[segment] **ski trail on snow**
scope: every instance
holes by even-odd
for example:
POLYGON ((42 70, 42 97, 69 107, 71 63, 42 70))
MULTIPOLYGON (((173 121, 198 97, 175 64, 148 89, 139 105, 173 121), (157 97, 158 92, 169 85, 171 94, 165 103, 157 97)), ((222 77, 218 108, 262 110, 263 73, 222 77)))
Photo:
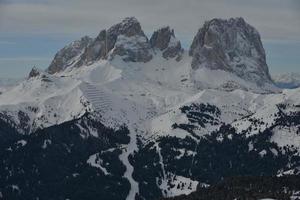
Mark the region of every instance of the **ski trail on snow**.
POLYGON ((156 144, 156 149, 159 156, 159 160, 161 167, 163 177, 164 181, 166 178, 166 174, 163 162, 163 158, 161 154, 161 150, 158 144, 156 144))
MULTIPOLYGON (((126 170, 123 176, 124 177, 129 181, 131 188, 127 197, 126 200, 134 200, 137 193, 138 195, 139 192, 139 187, 138 183, 134 180, 132 176, 134 169, 134 167, 130 164, 129 160, 129 156, 133 154, 134 154, 135 151, 138 151, 137 142, 137 131, 136 124, 132 123, 128 123, 128 125, 130 140, 129 144, 122 150, 122 154, 120 154, 119 158, 121 162, 125 165, 126 169, 126 170)), ((112 105, 111 101, 100 87, 87 82, 83 82, 80 86, 80 87, 83 92, 85 96, 96 110, 100 112, 104 113, 108 112, 112 105)))
POLYGON ((103 113, 108 111, 109 108, 113 106, 112 105, 111 100, 107 96, 101 87, 93 85, 93 84, 86 82, 82 82, 80 86, 80 88, 82 91, 84 95, 88 100, 90 102, 91 102, 96 111, 100 111, 103 113))
POLYGON ((123 153, 119 156, 119 158, 123 163, 126 167, 126 170, 123 176, 124 177, 130 182, 131 188, 127 197, 126 200, 134 200, 137 193, 138 195, 139 191, 139 187, 138 183, 134 180, 132 176, 134 169, 132 165, 130 164, 129 160, 129 156, 138 150, 137 143, 137 135, 136 131, 131 125, 129 128, 128 126, 130 133, 130 141, 126 149, 123 149, 123 153))

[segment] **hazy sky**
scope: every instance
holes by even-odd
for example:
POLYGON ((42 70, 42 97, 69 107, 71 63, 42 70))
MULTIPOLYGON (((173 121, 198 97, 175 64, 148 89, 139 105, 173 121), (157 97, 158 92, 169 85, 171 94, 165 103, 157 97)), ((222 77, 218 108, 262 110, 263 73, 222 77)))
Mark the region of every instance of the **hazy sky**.
POLYGON ((149 35, 156 29, 164 25, 169 25, 175 29, 175 33, 187 49, 195 34, 205 21, 214 18, 244 17, 246 21, 255 27, 260 32, 267 55, 269 68, 272 73, 293 72, 300 72, 300 0, 183 0, 64 0, 0 0, 0 77, 18 77, 26 75, 33 65, 43 68, 47 66, 56 52, 66 44, 85 35, 96 36, 101 29, 107 28, 127 16, 135 16, 140 21, 145 32, 149 35))

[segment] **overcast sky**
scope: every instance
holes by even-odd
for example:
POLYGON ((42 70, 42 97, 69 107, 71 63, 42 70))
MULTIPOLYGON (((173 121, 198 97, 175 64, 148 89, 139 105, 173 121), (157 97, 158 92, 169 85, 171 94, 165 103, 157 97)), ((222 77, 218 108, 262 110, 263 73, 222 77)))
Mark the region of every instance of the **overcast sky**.
POLYGON ((270 72, 279 73, 286 71, 300 71, 300 0, 184 0, 64 0, 0 0, 0 77, 23 76, 34 65, 44 68, 48 65, 56 51, 73 40, 85 35, 96 36, 101 29, 107 28, 127 16, 135 16, 141 23, 144 30, 148 35, 161 26, 168 25, 175 29, 175 33, 187 48, 197 30, 201 27, 204 21, 217 17, 222 18, 237 17, 242 16, 249 23, 259 30, 267 53, 270 72))

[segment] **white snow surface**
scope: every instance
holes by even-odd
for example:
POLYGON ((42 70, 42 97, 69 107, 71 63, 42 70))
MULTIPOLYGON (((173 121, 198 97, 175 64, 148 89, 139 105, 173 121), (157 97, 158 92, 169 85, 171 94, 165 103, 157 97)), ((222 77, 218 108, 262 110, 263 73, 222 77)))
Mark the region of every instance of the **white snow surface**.
POLYGON ((136 134, 136 130, 130 129, 130 142, 124 150, 123 148, 123 152, 119 157, 121 161, 122 161, 126 168, 126 170, 123 176, 123 177, 127 178, 130 183, 131 189, 126 199, 126 200, 130 200, 135 199, 135 197, 139 192, 139 186, 137 182, 133 179, 132 175, 134 171, 134 169, 132 165, 130 164, 129 160, 129 156, 135 152, 133 151, 137 151, 138 150, 136 140, 137 135, 136 134))
POLYGON ((27 141, 23 140, 19 140, 18 142, 17 140, 17 145, 21 145, 22 147, 26 145, 27 143, 27 141))
MULTIPOLYGON (((77 118, 84 114, 86 109, 83 104, 84 100, 81 90, 78 85, 82 82, 70 77, 61 77, 48 75, 47 77, 37 77, 26 80, 2 94, 0 97, 0 111, 6 113, 14 122, 17 125, 21 124, 20 111, 27 114, 29 118, 27 122, 31 133, 32 132, 39 128, 43 128, 47 127, 77 118)), ((25 131, 21 128, 19 130, 21 133, 25 131)))
MULTIPOLYGON (((164 166, 163 159, 160 148, 158 144, 156 144, 155 147, 157 152, 159 156, 159 161, 162 171, 162 176, 161 178, 157 178, 157 184, 162 191, 164 197, 172 197, 184 194, 188 195, 192 192, 196 191, 198 183, 198 181, 194 181, 189 178, 172 174, 173 173, 167 173, 165 170, 164 166), (172 185, 169 184, 172 183, 172 185)), ((194 153, 192 152, 186 152, 192 154, 194 153)), ((182 151, 184 150, 180 150, 180 152, 182 151)))
POLYGON ((162 179, 159 184, 158 184, 163 193, 163 196, 166 197, 173 197, 178 196, 183 194, 187 195, 197 190, 198 181, 194 181, 189 178, 183 177, 184 176, 179 176, 169 173, 166 179, 162 179), (172 185, 171 185, 168 183, 172 183, 172 185))
POLYGON ((276 127, 274 130, 274 134, 271 138, 271 142, 277 143, 276 144, 280 147, 285 147, 292 148, 298 150, 298 154, 300 154, 300 135, 296 133, 298 131, 300 127, 290 126, 292 127, 276 127))
MULTIPOLYGON (((120 159, 126 167, 126 171, 124 175, 129 181, 131 185, 131 189, 127 199, 132 199, 139 191, 138 183, 132 177, 133 168, 127 157, 137 151, 136 136, 140 135, 144 140, 150 141, 157 138, 170 135, 176 137, 183 138, 191 135, 186 131, 178 129, 172 130, 173 123, 187 123, 188 119, 178 108, 193 103, 207 103, 218 106, 221 111, 219 121, 231 124, 240 132, 251 127, 248 117, 260 119, 265 123, 258 128, 250 130, 250 135, 258 133, 271 125, 274 121, 274 115, 278 110, 276 104, 285 103, 300 105, 300 89, 287 89, 277 93, 263 93, 259 90, 239 87, 228 91, 221 86, 232 79, 240 85, 250 86, 247 82, 226 72, 207 70, 198 71, 194 73, 191 68, 191 59, 186 52, 178 63, 175 59, 165 59, 157 54, 151 61, 144 63, 124 62, 121 57, 116 56, 112 61, 100 60, 91 65, 74 68, 69 68, 65 71, 52 75, 46 74, 26 80, 11 88, 0 96, 0 112, 6 114, 16 125, 20 125, 20 130, 22 134, 20 110, 28 115, 28 128, 30 133, 39 128, 43 128, 62 123, 80 117, 87 111, 95 111, 101 114, 100 122, 109 127, 117 128, 124 124, 130 129, 130 143, 124 146, 120 159), (195 85, 194 79, 200 80, 201 85, 195 85)), ((191 189, 186 188, 181 190, 169 189, 166 195, 185 194, 194 190, 197 183, 184 177, 176 176, 179 182, 192 183, 191 189)), ((283 140, 280 135, 275 134, 273 140, 280 145, 299 142, 299 138, 291 133, 291 136, 283 140)), ((212 131, 217 129, 221 125, 213 125, 197 131, 198 135, 208 134, 212 131)), ((90 164, 101 169, 105 174, 105 168, 93 156, 89 160, 90 164)), ((43 148, 47 148, 52 142, 45 141, 43 148)), ((160 185, 165 190, 167 186, 160 185)))
POLYGON ((262 86, 258 86, 255 82, 248 81, 230 72, 229 72, 222 70, 214 70, 208 69, 204 64, 204 66, 200 66, 200 68, 193 72, 192 77, 192 78, 195 82, 197 87, 201 89, 211 88, 212 89, 222 89, 228 91, 239 89, 263 93, 275 92, 279 92, 280 90, 273 85, 268 83, 266 83, 262 86))
POLYGON ((96 153, 96 154, 91 155, 87 161, 88 164, 93 167, 98 168, 106 175, 107 175, 111 174, 106 170, 106 168, 101 165, 103 165, 103 161, 100 159, 99 154, 100 153, 96 153))

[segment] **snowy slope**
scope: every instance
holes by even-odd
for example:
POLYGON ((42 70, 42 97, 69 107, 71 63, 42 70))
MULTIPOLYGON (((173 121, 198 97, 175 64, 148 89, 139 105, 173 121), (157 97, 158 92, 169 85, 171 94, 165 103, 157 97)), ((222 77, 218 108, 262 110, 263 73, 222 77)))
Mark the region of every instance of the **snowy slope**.
POLYGON ((84 104, 86 103, 81 91, 78 87, 80 81, 66 77, 59 77, 48 75, 49 76, 41 75, 41 76, 28 79, 20 83, 16 86, 8 90, 2 95, 0 97, 0 104, 1 110, 5 117, 13 122, 20 130, 20 132, 29 133, 34 131, 39 128, 43 128, 57 124, 77 118, 83 115, 86 109, 84 104))
MULTIPOLYGON (((132 177, 133 169, 127 158, 138 150, 135 137, 140 136, 143 140, 149 142, 167 136, 182 138, 189 137, 190 133, 182 129, 173 129, 173 124, 190 124, 189 120, 179 109, 184 106, 199 103, 217 105, 221 112, 220 116, 213 116, 218 123, 197 128, 193 137, 196 141, 203 136, 219 129, 222 123, 231 124, 240 132, 247 130, 254 124, 248 119, 260 119, 265 123, 259 127, 249 132, 249 135, 255 134, 271 126, 275 119, 274 115, 278 110, 277 105, 281 103, 300 104, 299 89, 291 90, 284 90, 280 93, 263 94, 263 93, 238 89, 229 91, 219 88, 218 81, 229 80, 233 77, 222 74, 227 72, 205 71, 198 78, 203 81, 202 88, 195 88, 191 77, 195 75, 190 67, 191 58, 185 52, 180 62, 173 59, 166 60, 159 54, 147 63, 124 62, 121 57, 115 57, 112 61, 100 60, 92 65, 70 69, 53 75, 45 74, 25 80, 0 96, 0 109, 3 117, 9 119, 22 133, 30 133, 37 129, 47 127, 80 117, 87 111, 94 111, 101 114, 100 122, 109 127, 118 128, 124 124, 130 129, 130 144, 125 146, 120 158, 127 170, 125 176, 130 182, 133 187, 128 198, 132 197, 139 192, 138 185, 132 177), (204 84, 210 81, 217 81, 214 88, 204 84), (219 78, 214 79, 208 75, 213 74, 219 78)), ((290 136, 283 138, 279 135, 274 135, 273 141, 281 145, 286 145, 298 138, 293 131, 286 131, 290 136)), ((183 189, 178 191, 171 190, 166 192, 165 196, 171 196, 179 194, 187 194, 194 190, 183 189)), ((100 163, 91 156, 89 163, 105 172, 100 163)), ((194 189, 196 183, 178 175, 174 174, 186 185, 191 183, 194 189)), ((161 189, 166 190, 167 184, 162 182, 161 189)), ((244 80, 238 80, 241 84, 244 80)))

